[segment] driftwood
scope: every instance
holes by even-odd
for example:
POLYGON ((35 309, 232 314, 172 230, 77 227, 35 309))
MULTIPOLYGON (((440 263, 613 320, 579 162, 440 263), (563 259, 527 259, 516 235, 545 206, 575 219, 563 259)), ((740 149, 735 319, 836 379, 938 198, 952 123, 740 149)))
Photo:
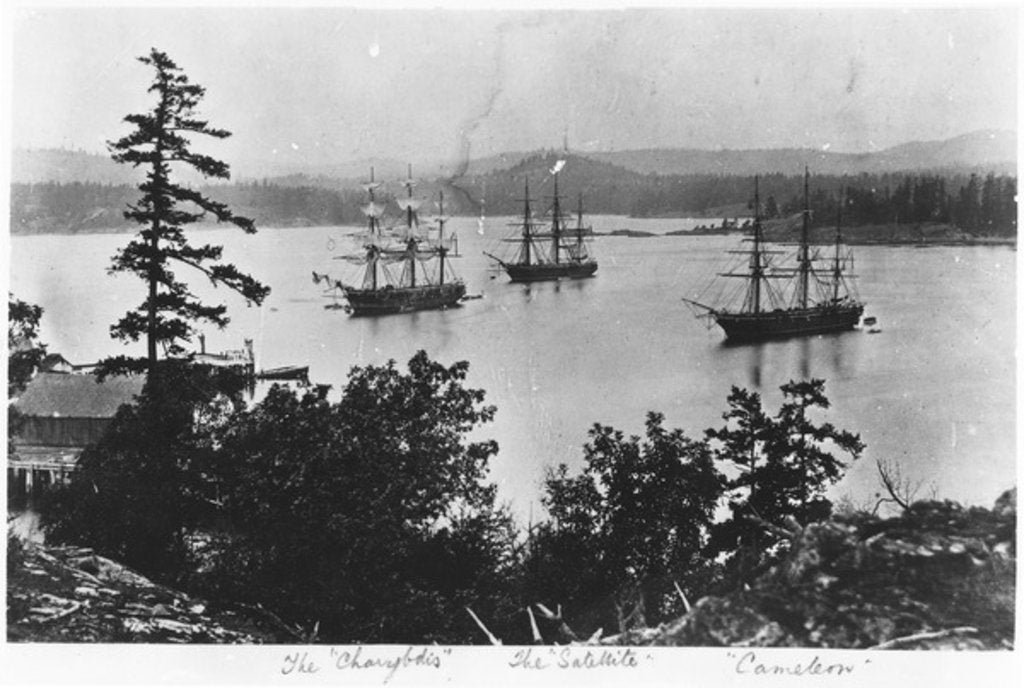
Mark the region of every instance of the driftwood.
POLYGON ((80 610, 85 604, 73 601, 69 608, 62 610, 58 613, 52 615, 53 608, 30 608, 30 612, 38 615, 49 614, 49 615, 36 620, 43 623, 53 622, 68 616, 80 610))
POLYGON ((691 606, 684 593, 677 582, 673 581, 674 586, 683 603, 685 612, 688 613, 691 611, 691 606))
POLYGON ((466 610, 476 623, 487 636, 492 645, 502 645, 501 640, 494 636, 473 611, 467 606, 466 610))
POLYGON ((297 640, 301 643, 305 644, 314 642, 318 633, 319 625, 319 621, 316 622, 311 632, 306 633, 300 628, 294 627, 286 623, 278 616, 266 608, 261 604, 252 604, 239 602, 235 604, 241 608, 257 613, 278 629, 297 640))
POLYGON ((526 610, 528 614, 530 621, 534 644, 543 644, 543 639, 539 631, 532 609, 528 606, 526 610))
POLYGON ((553 612, 543 604, 537 603, 536 606, 545 619, 557 623, 557 627, 560 634, 567 640, 574 643, 580 639, 577 635, 566 623, 563 618, 561 605, 557 605, 557 613, 553 612))
POLYGON ((928 640, 935 640, 957 635, 978 634, 978 629, 973 627, 965 626, 940 631, 920 633, 893 639, 868 648, 872 650, 896 649, 905 645, 928 640))

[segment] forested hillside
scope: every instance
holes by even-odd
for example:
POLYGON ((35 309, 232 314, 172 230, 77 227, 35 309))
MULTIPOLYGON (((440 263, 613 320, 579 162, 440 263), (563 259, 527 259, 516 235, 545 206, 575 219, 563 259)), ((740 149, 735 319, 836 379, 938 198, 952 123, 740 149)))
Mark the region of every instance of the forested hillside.
MULTIPOLYGON (((548 208, 553 188, 552 170, 560 163, 559 186, 564 208, 575 210, 581 198, 586 214, 612 214, 639 217, 740 216, 752 213, 755 176, 702 174, 674 175, 644 174, 594 159, 563 152, 552 151, 531 155, 512 167, 448 180, 423 180, 416 193, 428 201, 424 214, 435 213, 440 192, 444 192, 446 213, 458 215, 514 215, 520 213, 527 180, 535 213, 548 208)), ((811 169, 810 200, 813 225, 835 224, 840 197, 843 197, 843 226, 938 223, 952 225, 967 233, 982 236, 1014 236, 1016 232, 1016 177, 991 171, 980 173, 960 169, 943 172, 840 175, 817 174, 811 169)), ((363 220, 360 207, 366 200, 356 180, 336 180, 298 175, 284 178, 200 187, 203 193, 225 203, 264 226, 358 225, 363 220)), ((138 193, 130 185, 49 182, 12 184, 11 225, 14 234, 93 232, 127 227, 121 213, 138 193)), ((773 173, 758 177, 763 215, 769 218, 795 213, 803 208, 803 174, 799 169, 792 174, 773 173)), ((401 189, 397 179, 387 179, 381 196, 395 217, 400 214, 392 199, 401 189)))
MULTIPOLYGON (((450 182, 433 180, 418 187, 420 197, 436 200, 443 189, 445 212, 458 215, 514 215, 521 212, 525 180, 536 212, 547 209, 553 188, 551 170, 559 160, 567 161, 558 177, 563 206, 574 211, 581 195, 586 213, 648 217, 745 215, 753 211, 754 177, 702 175, 643 175, 590 159, 552 154, 531 157, 512 168, 450 182)), ((986 236, 1014 236, 1017 230, 1016 177, 996 174, 888 174, 812 177, 810 204, 814 226, 835 224, 842 194, 844 226, 883 225, 949 224, 971 234, 986 236)), ((138 196, 135 188, 127 185, 47 182, 11 185, 11 233, 73 233, 109 230, 130 226, 121 213, 138 196)), ((335 188, 301 179, 211 185, 201 191, 265 226, 297 226, 359 224, 364 196, 357 188, 335 188)), ((803 209, 803 175, 769 174, 759 179, 763 215, 767 218, 791 215, 803 209)), ((382 195, 394 217, 399 216, 392 194, 399 189, 396 183, 382 195)), ((435 203, 427 205, 427 215, 437 210, 435 203)))

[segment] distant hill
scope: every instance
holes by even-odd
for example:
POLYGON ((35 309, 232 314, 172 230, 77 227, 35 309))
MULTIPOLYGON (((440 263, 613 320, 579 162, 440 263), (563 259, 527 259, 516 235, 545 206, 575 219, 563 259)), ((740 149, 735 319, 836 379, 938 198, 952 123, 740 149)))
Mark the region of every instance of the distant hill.
POLYGON ((133 184, 139 179, 139 173, 130 167, 116 163, 107 155, 61 149, 15 149, 12 153, 11 181, 15 183, 35 183, 52 181, 61 183, 88 182, 107 184, 133 184))
MULTIPOLYGON (((806 164, 818 175, 929 171, 991 171, 1002 174, 1016 174, 1017 137, 1014 131, 977 131, 942 141, 912 142, 870 153, 840 153, 811 149, 770 149, 720 150, 663 148, 606 152, 572 153, 576 159, 586 158, 640 174, 679 175, 704 174, 749 176, 755 174, 800 174, 806 164)), ((63 183, 76 181, 115 184, 135 182, 137 173, 126 166, 118 165, 106 155, 56 149, 16 149, 12 156, 12 183, 55 181, 63 183)), ((285 166, 255 163, 232 164, 237 178, 243 181, 254 177, 243 172, 247 169, 266 169, 274 172, 265 176, 288 185, 307 184, 315 186, 352 188, 368 177, 371 165, 378 180, 390 181, 404 178, 408 163, 392 159, 363 159, 322 165, 289 164, 285 166)), ((471 160, 463 166, 451 161, 413 163, 413 175, 419 179, 482 177, 504 170, 515 169, 523 160, 533 157, 559 154, 552 151, 504 153, 471 160)))
MULTIPOLYGON (((363 158, 363 159, 325 164, 305 164, 298 162, 283 163, 255 161, 232 163, 232 177, 242 181, 268 178, 288 184, 302 182, 317 186, 337 185, 340 179, 348 183, 344 186, 355 188, 362 182, 368 180, 372 169, 376 180, 381 181, 396 180, 407 176, 408 162, 387 158, 363 158), (261 174, 252 174, 251 170, 262 170, 261 174)), ((433 176, 437 174, 436 166, 432 165, 427 170, 423 164, 413 163, 413 173, 418 177, 425 175, 433 176)))
POLYGON ((1014 169, 1017 155, 1017 139, 1015 131, 993 131, 976 132, 940 141, 906 143, 874 154, 879 171, 966 166, 988 166, 1011 165, 1010 171, 1014 169))
POLYGON ((553 170, 560 162, 559 189, 564 211, 576 211, 578 198, 582 194, 587 214, 616 214, 630 208, 637 191, 644 186, 645 175, 610 163, 571 153, 548 151, 528 154, 510 167, 500 167, 495 164, 479 166, 487 172, 475 173, 473 165, 467 174, 445 185, 457 193, 446 192, 446 198, 452 198, 452 213, 475 213, 484 211, 489 215, 515 215, 522 212, 525 183, 529 180, 532 206, 535 212, 543 212, 550 206, 553 189, 553 170), (479 207, 482 198, 485 207, 479 207))
MULTIPOLYGON (((11 167, 11 183, 31 183, 54 182, 65 184, 77 182, 116 185, 135 185, 144 178, 144 171, 127 165, 116 163, 109 155, 93 153, 77 150, 55 149, 16 149, 12 152, 11 167)), ((184 174, 179 178, 190 183, 202 182, 201 176, 196 173, 184 174)))
POLYGON ((1015 174, 1017 146, 1016 133, 1011 131, 978 131, 942 141, 913 142, 871 153, 840 153, 811 149, 770 149, 748 150, 654 149, 593 153, 587 156, 642 173, 669 174, 710 174, 743 175, 774 173, 798 174, 806 164, 817 174, 839 175, 850 174, 984 168, 1001 173, 1015 174))

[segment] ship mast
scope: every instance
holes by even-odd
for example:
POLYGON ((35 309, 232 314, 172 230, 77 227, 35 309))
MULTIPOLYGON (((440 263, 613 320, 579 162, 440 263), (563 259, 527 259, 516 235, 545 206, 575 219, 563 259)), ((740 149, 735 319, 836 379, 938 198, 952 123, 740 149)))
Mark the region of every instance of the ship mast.
POLYGON ((764 270, 761 253, 762 231, 760 216, 759 195, 759 178, 755 175, 754 224, 753 249, 750 261, 750 272, 751 280, 748 298, 752 305, 753 313, 760 313, 761 289, 761 282, 764 270))
POLYGON ((798 295, 800 308, 804 309, 808 308, 809 275, 812 269, 809 253, 809 220, 810 216, 809 199, 809 170, 805 165, 804 194, 804 205, 799 258, 799 291, 798 295))
POLYGON ((582 193, 580 192, 578 196, 577 221, 576 236, 577 241, 576 250, 576 256, 578 261, 582 261, 584 256, 583 249, 583 210, 582 193))
POLYGON ((727 252, 750 255, 748 272, 731 272, 719 273, 719 276, 742 278, 747 281, 747 288, 741 308, 741 312, 757 314, 762 312, 762 280, 769 300, 774 303, 778 298, 778 294, 773 291, 768 282, 769 278, 778 278, 783 276, 775 272, 767 273, 768 263, 766 255, 780 253, 773 250, 766 250, 763 246, 764 238, 760 212, 759 177, 755 176, 754 214, 752 238, 744 240, 753 243, 753 250, 736 250, 727 252))
POLYGON ((528 266, 531 264, 531 245, 532 241, 531 230, 531 221, 530 204, 528 178, 526 178, 525 183, 524 215, 523 228, 522 227, 524 264, 528 266))
POLYGON ((378 239, 380 235, 378 221, 379 209, 375 202, 374 190, 378 185, 374 179, 374 168, 372 165, 370 180, 365 186, 369 196, 369 204, 363 209, 368 219, 368 228, 369 234, 367 264, 367 274, 364 278, 364 289, 369 276, 370 288, 375 291, 378 285, 377 274, 377 266, 379 255, 378 239))
POLYGON ((438 244, 439 266, 439 285, 444 285, 445 257, 447 250, 444 244, 444 225, 445 221, 443 204, 444 198, 442 189, 440 192, 438 226, 439 231, 438 244))
POLYGON ((408 258, 407 259, 410 277, 410 287, 416 287, 416 239, 414 235, 413 229, 415 221, 415 200, 413 197, 413 191, 414 183, 411 172, 411 163, 408 166, 408 177, 404 184, 407 189, 407 199, 405 203, 407 222, 407 240, 406 245, 408 258))
POLYGON ((843 197, 842 189, 840 189, 839 200, 837 211, 837 218, 835 248, 833 271, 833 302, 839 301, 839 292, 842 279, 841 249, 842 239, 841 228, 843 197))
POLYGON ((554 173, 554 193, 552 211, 553 215, 552 234, 553 259, 555 264, 560 263, 560 247, 562 231, 561 224, 561 217, 560 202, 558 188, 558 173, 554 173))

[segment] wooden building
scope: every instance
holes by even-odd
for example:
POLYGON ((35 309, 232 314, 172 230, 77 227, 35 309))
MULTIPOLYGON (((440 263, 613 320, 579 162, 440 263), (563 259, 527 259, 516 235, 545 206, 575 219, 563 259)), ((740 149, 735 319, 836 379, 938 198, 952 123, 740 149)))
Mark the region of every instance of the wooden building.
POLYGON ((121 405, 129 403, 143 390, 144 376, 127 377, 115 376, 100 382, 93 375, 59 372, 39 372, 12 404, 23 417, 13 441, 13 450, 8 457, 8 496, 31 495, 51 484, 67 480, 74 469, 79 456, 86 446, 99 440, 121 405))

